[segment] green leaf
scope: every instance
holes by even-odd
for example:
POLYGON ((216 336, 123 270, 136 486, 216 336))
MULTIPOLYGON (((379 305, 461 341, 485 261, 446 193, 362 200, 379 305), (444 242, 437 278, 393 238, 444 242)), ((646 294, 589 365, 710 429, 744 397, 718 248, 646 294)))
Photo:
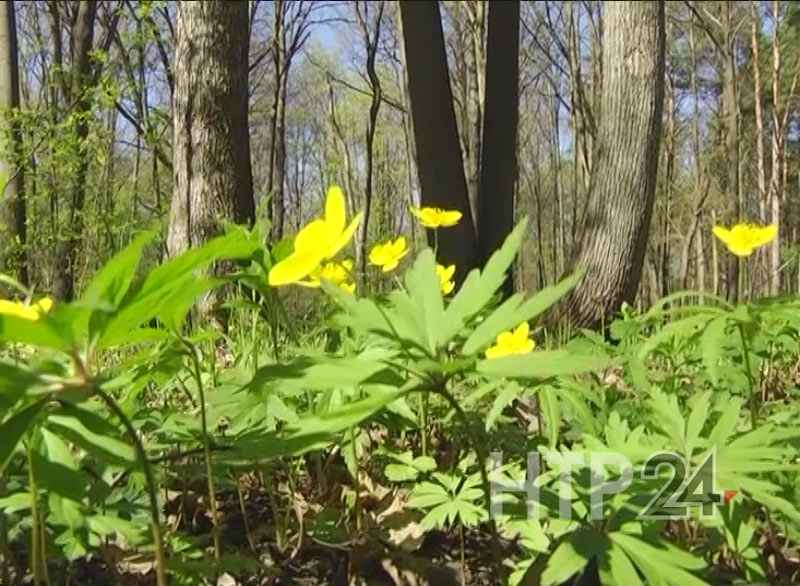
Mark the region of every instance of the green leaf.
POLYGON ((506 301, 477 327, 464 344, 463 351, 464 355, 472 355, 490 344, 502 332, 515 327, 524 321, 528 321, 541 314, 565 295, 582 279, 585 271, 581 270, 555 284, 540 291, 528 300, 521 302, 521 296, 517 295, 513 296, 506 301))
POLYGON ((636 537, 620 532, 609 533, 610 539, 628 555, 644 573, 649 582, 665 583, 675 586, 707 586, 706 582, 686 570, 703 570, 706 566, 704 561, 664 541, 660 541, 657 546, 636 537))
POLYGON ((578 530, 569 535, 568 539, 560 543, 548 560, 541 577, 541 586, 560 585, 584 568, 592 557, 602 553, 609 546, 608 541, 602 534, 588 530, 578 530))
POLYGON ((496 397, 489 412, 486 417, 485 427, 487 431, 491 430, 504 409, 513 401, 521 395, 522 390, 518 384, 511 380, 500 392, 496 397))
POLYGON ((0 341, 25 344, 62 351, 70 349, 73 341, 68 334, 58 327, 51 316, 46 315, 35 321, 22 318, 16 316, 0 314, 0 341))
POLYGON ((25 394, 27 390, 38 382, 38 377, 34 373, 27 369, 22 367, 4 362, 0 362, 0 413, 4 413, 11 409, 20 398, 25 394))
POLYGON ((538 390, 537 397, 538 404, 543 416, 545 424, 545 430, 550 448, 555 449, 558 441, 559 433, 561 422, 561 412, 559 402, 554 389, 547 387, 543 387, 538 390))
POLYGON ((641 579, 630 559, 620 547, 612 544, 610 548, 601 555, 599 562, 599 572, 603 586, 638 586, 643 584, 641 579))
POLYGON ((141 234, 124 249, 107 262, 91 281, 82 296, 79 303, 94 310, 90 322, 90 329, 94 332, 101 332, 110 312, 115 311, 128 291, 141 258, 144 247, 154 238, 155 232, 149 231, 141 234))
POLYGON ((719 384, 721 378, 719 369, 726 340, 726 331, 728 323, 728 315, 723 316, 713 319, 709 322, 701 338, 702 356, 703 362, 714 384, 719 384))
POLYGON ((431 355, 435 355, 440 341, 441 325, 444 319, 444 305, 438 277, 436 273, 436 263, 434 254, 431 249, 427 248, 420 253, 412 267, 406 272, 405 279, 409 296, 414 305, 414 313, 412 314, 419 325, 419 330, 424 333, 426 347, 431 355))
POLYGON ((604 369, 609 365, 610 359, 603 355, 591 355, 579 354, 565 350, 535 351, 526 355, 519 355, 479 361, 476 368, 478 372, 486 376, 522 379, 544 379, 557 376, 565 376, 597 371, 604 369))
POLYGON ((17 445, 25 434, 46 402, 39 401, 19 411, 4 421, 0 426, 0 457, 0 475, 2 475, 17 445))
MULTIPOLYGON (((98 346, 102 348, 125 342, 128 333, 154 318, 163 314, 174 321, 177 311, 174 304, 180 305, 179 312, 185 312, 185 291, 189 288, 192 295, 197 295, 197 285, 192 283, 197 277, 195 272, 220 259, 237 259, 250 257, 259 247, 258 242, 251 238, 243 229, 235 228, 230 233, 212 240, 201 247, 189 250, 177 257, 159 266, 147 275, 141 285, 130 292, 118 311, 109 321, 105 328, 98 346)), ((221 281, 207 281, 202 285, 219 284, 221 281)))
POLYGON ((121 432, 105 419, 96 414, 74 405, 68 404, 63 404, 61 410, 48 416, 47 427, 80 446, 88 453, 112 463, 126 466, 136 462, 134 450, 131 446, 119 439, 121 432))
POLYGON ((324 390, 335 388, 351 388, 359 384, 380 383, 397 386, 402 385, 403 379, 391 370, 381 361, 355 357, 336 358, 320 357, 302 357, 285 364, 278 364, 266 366, 259 369, 247 387, 253 391, 274 386, 284 389, 293 388, 324 390))
POLYGON ((440 326, 440 340, 444 343, 449 341, 460 332, 469 319, 476 315, 486 306, 503 283, 521 245, 527 226, 527 218, 523 218, 506 239, 501 248, 494 252, 482 271, 474 269, 470 272, 446 310, 443 322, 440 326))
POLYGON ((345 405, 327 413, 303 418, 279 431, 240 437, 230 450, 220 452, 216 459, 223 461, 249 463, 256 461, 264 461, 283 456, 297 456, 312 450, 323 448, 332 442, 337 434, 357 425, 399 397, 400 392, 379 393, 374 391, 372 396, 345 405))

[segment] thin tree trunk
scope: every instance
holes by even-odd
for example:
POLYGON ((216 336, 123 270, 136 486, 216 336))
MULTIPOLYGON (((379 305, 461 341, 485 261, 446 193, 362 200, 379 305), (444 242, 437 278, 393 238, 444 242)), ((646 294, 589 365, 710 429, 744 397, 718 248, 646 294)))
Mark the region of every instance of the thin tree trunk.
POLYGON ((773 27, 772 60, 772 158, 770 192, 770 207, 771 223, 778 227, 778 234, 770 244, 769 293, 774 296, 778 295, 780 291, 780 244, 781 236, 780 232, 781 220, 783 174, 782 170, 783 160, 782 154, 783 144, 783 126, 781 122, 780 102, 781 68, 781 54, 779 38, 780 20, 780 2, 774 0, 772 4, 773 27))
POLYGON ((7 160, 0 161, 0 222, 5 233, 0 241, 0 271, 7 272, 15 271, 18 280, 23 284, 28 284, 29 278, 27 243, 27 203, 25 190, 24 173, 25 162, 22 150, 22 134, 20 124, 15 118, 17 110, 20 106, 20 91, 16 18, 14 1, 0 3, 0 108, 6 113, 7 119, 3 121, 7 127, 8 139, 7 160))
POLYGON ((70 214, 67 234, 59 244, 57 257, 60 265, 54 276, 53 293, 58 299, 71 300, 75 294, 76 282, 84 224, 84 209, 86 190, 86 180, 89 164, 86 142, 89 132, 88 119, 91 103, 88 90, 91 83, 91 53, 93 46, 97 4, 96 0, 80 1, 77 10, 77 16, 71 32, 74 55, 70 93, 70 98, 76 101, 74 121, 74 142, 70 147, 77 166, 69 188, 70 200, 70 214))

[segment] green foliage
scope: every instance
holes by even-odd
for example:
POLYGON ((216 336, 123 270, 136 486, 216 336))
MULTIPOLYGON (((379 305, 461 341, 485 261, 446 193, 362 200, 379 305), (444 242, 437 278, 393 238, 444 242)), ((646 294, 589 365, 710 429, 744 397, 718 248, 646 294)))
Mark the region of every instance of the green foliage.
MULTIPOLYGON (((641 315, 627 309, 604 335, 587 331, 560 343, 539 335, 540 347, 527 354, 488 359, 484 353, 500 333, 540 317, 578 282, 581 271, 538 293, 500 299, 498 292, 520 246, 527 223, 522 221, 484 268, 473 270, 452 298, 441 295, 432 251, 420 252, 396 288, 383 295, 358 297, 322 282, 320 320, 313 328, 291 327, 280 296, 266 286, 266 274, 284 247, 264 248, 260 232, 231 228, 225 235, 151 269, 144 261, 155 234, 139 234, 94 276, 75 303, 58 305, 39 321, 0 319, 6 360, 0 363, 1 507, 9 539, 27 547, 43 531, 54 571, 103 552, 111 544, 130 551, 166 550, 165 566, 177 583, 199 583, 225 571, 240 576, 271 572, 256 556, 223 540, 218 562, 208 555, 213 539, 193 534, 185 519, 168 529, 163 513, 185 505, 189 495, 212 494, 220 504, 228 494, 247 510, 241 478, 259 479, 251 494, 263 494, 270 504, 270 538, 282 550, 305 528, 316 539, 362 534, 365 523, 389 541, 432 531, 493 531, 519 546, 499 571, 507 583, 559 584, 592 574, 603 584, 705 584, 722 572, 751 582, 772 577, 758 542, 778 525, 789 535, 800 536, 797 487, 800 432, 795 383, 782 378, 800 349, 800 308, 792 297, 733 307, 708 297, 700 304, 687 294, 669 298, 641 315), (205 292, 224 285, 237 297, 228 304, 232 326, 226 333, 198 328, 193 306, 205 292), (633 467, 629 486, 604 497, 597 520, 594 481, 617 482, 623 470, 613 463, 594 463, 592 454, 621 454, 633 467), (671 481, 668 471, 652 464, 653 454, 679 454, 687 469, 671 501, 659 502, 658 495, 671 481), (520 486, 531 454, 540 456, 535 515, 520 486), (648 513, 662 506, 685 507, 686 516, 679 524, 648 513), (232 273, 211 278, 203 272, 219 260, 231 261, 232 273), (503 452, 501 466, 489 469, 489 452, 503 452), (504 503, 501 516, 489 516, 494 497, 504 503), (300 499, 319 501, 301 515, 300 499), (509 488, 492 498, 491 485, 509 488), (269 336, 271 352, 260 341, 269 336)), ((246 537, 255 549, 258 538, 248 524, 246 537)), ((216 517, 236 515, 229 507, 216 517)))

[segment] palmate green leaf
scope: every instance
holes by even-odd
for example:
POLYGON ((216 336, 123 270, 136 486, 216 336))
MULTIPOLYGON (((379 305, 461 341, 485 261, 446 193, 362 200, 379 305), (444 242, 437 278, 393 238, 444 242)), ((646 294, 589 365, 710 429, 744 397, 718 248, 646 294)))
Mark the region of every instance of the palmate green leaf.
POLYGON ((610 547, 600 556, 599 561, 598 568, 601 581, 604 586, 638 586, 644 584, 630 559, 620 547, 612 543, 610 547))
POLYGON ((527 225, 527 218, 523 218, 517 225, 499 249, 493 253, 483 270, 472 269, 446 309, 444 319, 440 326, 440 340, 444 343, 449 341, 460 332, 469 319, 478 314, 489 302, 506 279, 507 271, 511 266, 520 248, 527 225))
POLYGON ((524 321, 528 321, 540 315, 564 296, 583 278, 584 270, 578 271, 554 285, 543 289, 522 303, 520 295, 512 296, 483 321, 473 332, 464 344, 462 352, 466 355, 473 355, 493 342, 501 332, 514 328, 524 321))
POLYGON ((425 346, 431 355, 435 355, 441 341, 441 326, 444 320, 444 305, 438 277, 436 273, 436 263, 433 251, 427 247, 418 256, 411 268, 405 273, 405 280, 409 296, 414 305, 414 317, 420 331, 424 333, 425 346))
POLYGON ((705 392, 701 394, 693 396, 690 402, 692 410, 686 425, 685 436, 685 442, 683 448, 685 454, 691 454, 694 448, 697 447, 700 436, 708 416, 711 396, 711 392, 705 392))
POLYGON ((707 586, 707 583, 690 572, 706 569, 706 562, 664 541, 660 542, 656 545, 637 537, 621 532, 614 532, 608 535, 612 542, 623 550, 641 571, 649 584, 665 584, 671 586, 707 586))
POLYGON ((580 354, 566 350, 547 350, 543 351, 535 351, 529 354, 512 356, 478 361, 476 366, 477 372, 488 377, 503 377, 515 379, 531 379, 540 380, 557 376, 566 376, 599 371, 607 367, 611 361, 609 357, 595 354, 591 355, 580 354))
POLYGON ((541 576, 541 586, 560 585, 579 572, 583 570, 592 557, 602 554, 610 545, 607 538, 602 534, 595 531, 584 529, 580 529, 570 534, 568 538, 560 543, 549 557, 541 576))
POLYGON ((374 334, 412 348, 416 348, 425 353, 428 352, 425 336, 416 318, 416 310, 414 304, 404 291, 393 291, 389 297, 390 305, 379 305, 371 299, 356 297, 346 292, 339 287, 323 281, 320 286, 337 304, 343 311, 334 318, 340 326, 351 328, 356 334, 374 334))
POLYGON ((45 401, 39 401, 16 412, 0 424, 0 461, 0 475, 1 477, 17 445, 35 420, 45 403, 45 401))

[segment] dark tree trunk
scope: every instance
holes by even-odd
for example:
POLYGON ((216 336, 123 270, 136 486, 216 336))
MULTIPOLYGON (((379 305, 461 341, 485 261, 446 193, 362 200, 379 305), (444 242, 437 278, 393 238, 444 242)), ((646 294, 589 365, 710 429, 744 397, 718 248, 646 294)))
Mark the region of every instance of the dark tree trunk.
POLYGON ((27 286, 29 280, 26 244, 27 238, 27 217, 26 196, 24 186, 24 163, 22 151, 22 139, 20 125, 13 117, 20 103, 17 32, 14 1, 0 3, 0 108, 8 112, 7 128, 9 147, 4 161, 0 161, 2 172, 0 178, 0 220, 4 234, 0 243, 0 272, 15 271, 18 280, 27 286))
POLYGON ((639 285, 651 219, 656 182, 664 96, 665 48, 665 9, 663 1, 622 1, 605 3, 605 35, 604 39, 602 113, 598 129, 596 159, 581 238, 570 263, 571 271, 581 267, 587 271, 585 277, 565 300, 559 312, 573 327, 592 327, 608 320, 623 302, 632 303, 639 285))
MULTIPOLYGON (((507 2, 489 4, 486 76, 486 90, 483 127, 483 143, 478 204, 478 228, 480 261, 484 264, 494 251, 499 248, 514 226, 514 188, 518 170, 516 157, 519 91, 519 39, 520 5, 518 0, 507 2)), ((509 274, 504 286, 504 293, 509 296, 513 289, 513 277, 509 274)))
MULTIPOLYGON (((410 101, 417 152, 422 205, 462 211, 463 218, 456 226, 438 230, 438 258, 440 263, 457 265, 456 278, 459 282, 477 262, 477 240, 468 195, 455 116, 444 42, 439 3, 402 0, 400 4, 410 101)), ((429 243, 433 244, 433 231, 428 230, 429 243)))
POLYGON ((204 1, 178 4, 177 40, 175 66, 174 129, 174 165, 175 183, 171 205, 167 247, 170 255, 174 256, 221 233, 224 221, 250 224, 254 219, 254 208, 248 126, 248 38, 242 34, 248 23, 247 2, 204 1))

